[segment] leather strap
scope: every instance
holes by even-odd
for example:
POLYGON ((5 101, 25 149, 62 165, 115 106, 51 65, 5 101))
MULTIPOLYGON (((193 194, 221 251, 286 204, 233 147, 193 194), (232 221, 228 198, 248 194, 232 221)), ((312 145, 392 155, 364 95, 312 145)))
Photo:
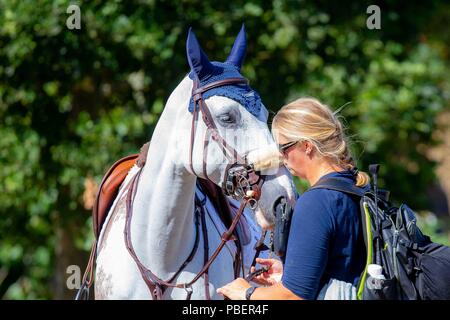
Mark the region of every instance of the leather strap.
MULTIPOLYGON (((191 171, 193 175, 196 175, 193 166, 193 162, 192 162, 194 146, 195 139, 196 125, 197 127, 198 112, 196 107, 194 106, 192 121, 191 128, 190 144, 189 151, 189 166, 191 171)), ((194 81, 194 85, 195 87, 195 83, 194 81)))
MULTIPOLYGON (((214 88, 232 84, 237 85, 241 84, 244 85, 248 85, 248 80, 243 78, 231 78, 213 82, 202 87, 199 87, 199 82, 196 78, 194 81, 192 92, 192 97, 194 102, 194 106, 191 130, 190 145, 189 166, 193 174, 197 176, 193 167, 193 163, 192 163, 196 129, 198 116, 198 112, 202 112, 202 118, 207 128, 207 132, 205 135, 205 140, 210 138, 209 136, 220 145, 222 146, 222 151, 229 161, 234 162, 235 159, 239 163, 245 163, 245 159, 239 156, 236 150, 230 146, 220 135, 208 107, 204 101, 202 94, 207 91, 214 88)), ((207 150, 204 150, 203 163, 202 162, 203 169, 203 173, 207 179, 208 179, 207 174, 205 175, 206 169, 205 169, 207 161, 207 150)), ((203 144, 207 145, 206 140, 203 144)))
POLYGON ((343 180, 338 178, 324 178, 326 179, 321 179, 314 185, 307 190, 320 189, 320 188, 325 189, 329 189, 339 191, 345 193, 354 195, 360 197, 364 196, 365 192, 362 188, 358 187, 354 184, 343 180))
MULTIPOLYGON (((133 178, 126 199, 126 224, 124 232, 127 249, 137 265, 145 282, 149 288, 153 299, 158 300, 162 299, 162 295, 167 287, 190 289, 195 282, 208 271, 211 265, 217 257, 227 241, 231 240, 233 233, 247 203, 250 200, 247 198, 242 201, 238 211, 232 222, 230 227, 222 236, 221 242, 214 252, 202 268, 190 282, 179 284, 173 284, 174 277, 166 281, 159 278, 147 268, 143 265, 137 256, 132 243, 131 236, 131 225, 133 210, 133 202, 142 168, 138 172, 133 178)), ((184 263, 177 272, 178 274, 188 263, 184 263)), ((189 299, 192 292, 187 290, 189 299)))
POLYGON ((206 180, 212 181, 211 180, 208 175, 207 170, 207 160, 209 141, 209 130, 206 130, 205 134, 203 152, 203 157, 202 162, 203 174, 206 180))
POLYGON ((195 82, 197 82, 197 88, 196 86, 192 93, 194 100, 202 98, 197 98, 197 95, 199 95, 214 88, 229 85, 239 85, 237 84, 247 85, 249 84, 248 80, 244 78, 229 78, 221 80, 220 80, 213 82, 201 87, 198 87, 198 81, 196 78, 195 82))
MULTIPOLYGON (((206 222, 204 206, 200 205, 201 210, 201 214, 202 230, 203 234, 204 254, 204 265, 208 262, 209 256, 209 242, 207 229, 206 222)), ((209 289, 209 278, 208 271, 210 270, 206 270, 204 274, 205 290, 205 295, 207 300, 211 300, 209 289)))
POLYGON ((251 264, 251 267, 254 267, 256 264, 256 260, 261 252, 270 249, 265 245, 264 241, 267 233, 267 230, 262 230, 261 236, 257 242, 254 247, 255 253, 254 257, 251 264))

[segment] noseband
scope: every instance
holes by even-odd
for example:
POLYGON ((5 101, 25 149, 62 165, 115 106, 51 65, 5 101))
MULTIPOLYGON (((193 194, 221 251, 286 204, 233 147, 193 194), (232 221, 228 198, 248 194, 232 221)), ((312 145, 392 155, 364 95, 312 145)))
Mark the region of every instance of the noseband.
POLYGON ((207 173, 207 153, 209 141, 209 136, 220 146, 223 153, 229 161, 229 163, 225 171, 224 180, 221 187, 225 194, 238 200, 242 200, 247 196, 249 204, 252 209, 256 208, 257 202, 261 195, 261 187, 264 182, 264 177, 254 170, 253 166, 247 163, 246 158, 239 155, 237 151, 227 143, 219 133, 210 111, 204 100, 202 95, 209 90, 219 87, 229 85, 248 85, 248 80, 244 78, 230 78, 210 83, 200 88, 199 80, 195 78, 192 93, 192 97, 194 104, 191 131, 189 164, 191 172, 195 175, 198 176, 195 172, 192 161, 198 115, 201 111, 203 121, 207 128, 204 141, 204 154, 202 160, 202 168, 204 177, 212 182, 207 173))

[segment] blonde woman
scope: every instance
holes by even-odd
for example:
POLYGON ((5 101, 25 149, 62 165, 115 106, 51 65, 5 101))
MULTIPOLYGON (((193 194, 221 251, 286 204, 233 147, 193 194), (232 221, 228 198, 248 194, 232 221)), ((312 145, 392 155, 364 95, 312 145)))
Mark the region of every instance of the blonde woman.
MULTIPOLYGON (((232 299, 356 299, 356 286, 365 264, 365 250, 361 224, 359 217, 359 200, 347 194, 337 191, 325 189, 312 189, 302 194, 297 201, 291 224, 285 261, 270 259, 258 259, 258 263, 270 267, 269 271, 257 277, 254 281, 265 286, 255 288, 241 277, 219 289, 218 292, 232 299)), ((277 142, 285 164, 290 170, 292 174, 308 181, 312 187, 321 179, 331 177, 349 181, 362 188, 368 188, 369 178, 367 174, 356 169, 341 122, 326 105, 313 98, 301 98, 283 107, 273 119, 272 132, 277 142)))

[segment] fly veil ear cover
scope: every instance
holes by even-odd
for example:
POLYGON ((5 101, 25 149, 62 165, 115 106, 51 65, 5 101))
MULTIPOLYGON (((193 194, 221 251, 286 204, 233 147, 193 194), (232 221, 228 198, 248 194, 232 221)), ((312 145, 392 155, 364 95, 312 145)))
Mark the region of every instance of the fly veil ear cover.
POLYGON ((207 56, 202 49, 197 39, 195 34, 190 27, 189 30, 186 45, 187 57, 188 61, 191 71, 198 80, 200 80, 212 74, 216 73, 215 67, 209 60, 207 56))
POLYGON ((233 65, 239 69, 237 70, 241 70, 242 64, 246 54, 246 38, 245 27, 243 24, 237 37, 236 38, 230 53, 225 63, 227 63, 233 65))
MULTIPOLYGON (((202 49, 192 29, 189 29, 188 37, 186 44, 187 58, 191 71, 189 75, 190 78, 199 82, 199 87, 203 87, 213 82, 231 78, 245 78, 239 73, 246 54, 246 43, 245 28, 243 25, 225 62, 210 62, 207 56, 202 49)), ((207 99, 212 96, 222 96, 227 97, 239 103, 255 117, 259 116, 261 108, 261 102, 259 94, 247 85, 241 84, 230 84, 211 89, 202 94, 203 98, 207 99)), ((194 107, 193 99, 191 99, 189 105, 189 111, 193 113, 194 107)))

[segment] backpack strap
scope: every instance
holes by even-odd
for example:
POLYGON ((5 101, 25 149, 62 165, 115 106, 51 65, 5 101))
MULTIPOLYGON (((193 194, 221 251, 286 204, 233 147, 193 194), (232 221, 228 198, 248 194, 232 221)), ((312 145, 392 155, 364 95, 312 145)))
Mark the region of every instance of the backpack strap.
MULTIPOLYGON (((352 183, 342 179, 329 177, 329 178, 321 179, 314 185, 306 191, 317 189, 326 189, 338 191, 348 194, 356 196, 361 200, 366 193, 362 188, 358 187, 352 183)), ((371 220, 367 221, 368 217, 370 220, 370 215, 367 215, 365 211, 367 209, 363 203, 363 201, 360 201, 360 213, 363 231, 363 236, 367 251, 369 251, 368 245, 369 245, 368 239, 372 239, 372 234, 369 235, 369 231, 372 232, 372 230, 368 230, 366 226, 370 226, 371 220)))
POLYGON ((372 241, 370 241, 373 237, 372 231, 373 227, 371 221, 368 205, 363 199, 363 198, 366 193, 362 188, 358 187, 352 183, 338 178, 329 178, 321 179, 314 185, 307 190, 322 189, 326 189, 338 191, 351 195, 357 196, 360 200, 360 211, 361 223, 366 251, 366 264, 359 281, 357 288, 357 298, 362 301, 364 287, 366 281, 368 265, 373 262, 373 250, 374 250, 372 241))
POLYGON ((362 188, 358 187, 352 183, 338 178, 334 178, 330 177, 330 178, 321 179, 314 185, 307 190, 320 189, 327 189, 334 190, 349 194, 355 195, 359 197, 364 196, 365 192, 362 188))

